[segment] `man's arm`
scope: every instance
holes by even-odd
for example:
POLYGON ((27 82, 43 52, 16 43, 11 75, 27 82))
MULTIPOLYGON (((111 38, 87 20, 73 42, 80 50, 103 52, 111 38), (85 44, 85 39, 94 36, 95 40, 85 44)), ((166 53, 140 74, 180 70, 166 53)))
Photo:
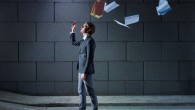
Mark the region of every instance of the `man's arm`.
POLYGON ((75 36, 75 34, 76 22, 73 22, 71 28, 70 36, 72 43, 73 44, 71 45, 80 46, 81 41, 76 41, 75 36))
POLYGON ((75 33, 71 33, 70 36, 72 43, 72 45, 76 46, 80 46, 81 41, 76 41, 75 37, 75 33))

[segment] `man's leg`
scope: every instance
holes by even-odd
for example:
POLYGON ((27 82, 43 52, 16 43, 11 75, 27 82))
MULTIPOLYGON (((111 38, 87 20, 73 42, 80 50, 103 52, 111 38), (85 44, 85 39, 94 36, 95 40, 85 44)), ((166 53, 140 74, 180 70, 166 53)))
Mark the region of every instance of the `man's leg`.
POLYGON ((85 110, 86 108, 86 95, 84 83, 80 78, 81 75, 79 73, 78 78, 78 90, 80 102, 79 103, 79 110, 85 110))
POLYGON ((98 110, 98 103, 97 96, 96 96, 94 88, 93 83, 92 75, 90 75, 92 74, 88 75, 86 80, 84 82, 85 87, 87 92, 90 97, 93 110, 98 110))

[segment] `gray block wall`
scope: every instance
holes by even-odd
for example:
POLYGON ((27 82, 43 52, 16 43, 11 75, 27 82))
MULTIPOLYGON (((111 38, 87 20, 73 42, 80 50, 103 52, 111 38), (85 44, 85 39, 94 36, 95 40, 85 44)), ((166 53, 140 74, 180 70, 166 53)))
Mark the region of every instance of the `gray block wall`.
POLYGON ((94 60, 96 73, 94 76, 94 80, 97 95, 172 95, 195 94, 195 12, 195 0, 169 0, 172 10, 164 16, 158 16, 155 9, 158 4, 158 0, 115 0, 121 6, 109 13, 104 12, 102 18, 97 19, 89 14, 95 0, 0 0, 0 85, 0 89, 24 94, 35 95, 77 95, 77 78, 78 72, 76 69, 79 48, 72 46, 69 38, 70 26, 72 21, 77 21, 77 29, 76 31, 77 39, 83 39, 79 31, 82 24, 86 21, 92 21, 96 26, 96 32, 93 36, 96 41, 97 46, 94 60), (113 19, 123 22, 125 16, 133 15, 140 14, 140 22, 130 25, 131 29, 123 27, 115 23, 113 19))

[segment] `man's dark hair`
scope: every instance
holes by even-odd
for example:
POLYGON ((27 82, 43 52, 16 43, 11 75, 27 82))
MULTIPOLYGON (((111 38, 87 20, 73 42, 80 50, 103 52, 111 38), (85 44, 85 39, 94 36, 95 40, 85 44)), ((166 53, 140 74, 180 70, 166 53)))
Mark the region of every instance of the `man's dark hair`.
POLYGON ((92 35, 95 31, 95 25, 91 22, 87 22, 85 23, 86 25, 87 26, 85 31, 87 32, 85 33, 89 33, 87 34, 92 35))

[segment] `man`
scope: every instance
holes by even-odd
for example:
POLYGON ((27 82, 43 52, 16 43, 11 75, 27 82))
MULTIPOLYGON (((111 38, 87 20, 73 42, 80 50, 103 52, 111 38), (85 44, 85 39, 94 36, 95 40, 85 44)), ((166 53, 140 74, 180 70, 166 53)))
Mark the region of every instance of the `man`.
POLYGON ((86 92, 90 97, 93 110, 98 110, 98 105, 97 98, 93 85, 93 81, 92 74, 94 74, 95 73, 94 68, 94 64, 93 62, 95 49, 96 45, 94 40, 91 36, 95 31, 95 26, 94 24, 90 22, 86 22, 81 28, 80 32, 83 34, 83 39, 79 41, 76 41, 75 37, 75 33, 76 23, 73 23, 71 28, 72 30, 70 37, 72 41, 72 45, 76 46, 80 46, 79 57, 79 61, 77 65, 77 69, 79 70, 78 79, 78 91, 80 100, 79 105, 79 110, 85 110, 86 108, 86 92))

